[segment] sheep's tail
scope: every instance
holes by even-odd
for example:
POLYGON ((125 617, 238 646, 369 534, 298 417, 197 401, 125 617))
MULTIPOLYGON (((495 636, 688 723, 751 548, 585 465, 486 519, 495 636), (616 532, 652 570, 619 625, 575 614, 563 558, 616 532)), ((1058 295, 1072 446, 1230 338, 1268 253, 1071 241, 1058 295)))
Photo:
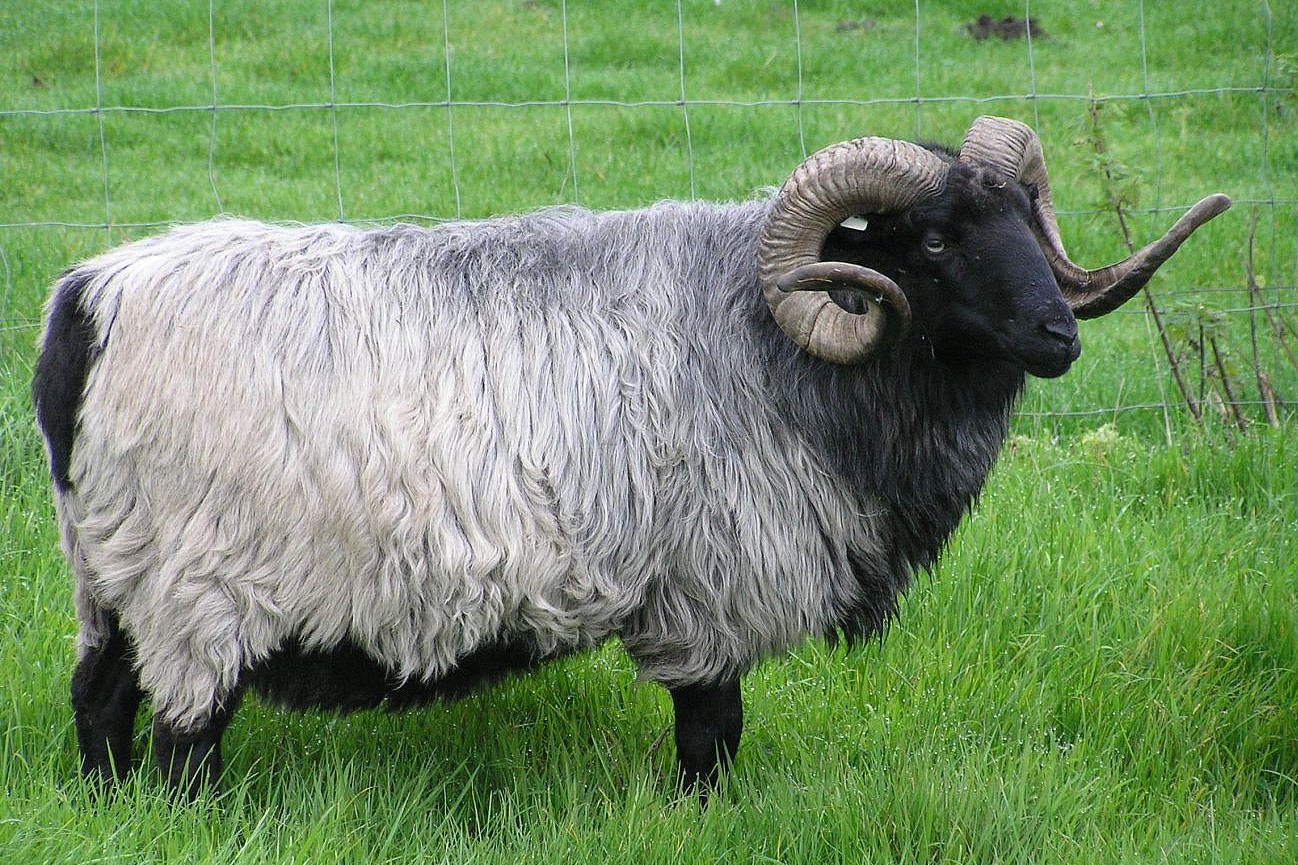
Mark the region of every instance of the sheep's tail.
POLYGON ((95 276, 95 271, 84 267, 67 271, 56 284, 46 310, 45 323, 32 384, 32 393, 37 423, 45 439, 53 482, 60 493, 70 490, 70 463, 79 412, 89 369, 100 349, 92 320, 86 311, 83 296, 87 287, 95 276))

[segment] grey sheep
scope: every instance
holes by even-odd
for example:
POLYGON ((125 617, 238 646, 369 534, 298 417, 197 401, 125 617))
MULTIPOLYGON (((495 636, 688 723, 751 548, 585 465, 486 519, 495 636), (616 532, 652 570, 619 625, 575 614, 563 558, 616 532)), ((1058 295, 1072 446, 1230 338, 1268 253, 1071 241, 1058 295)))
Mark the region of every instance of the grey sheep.
POLYGON ((741 204, 665 203, 632 212, 592 213, 570 208, 430 228, 280 227, 227 219, 189 226, 112 250, 65 273, 51 295, 32 392, 47 447, 64 549, 73 571, 79 631, 72 697, 84 773, 113 782, 130 766, 133 716, 144 695, 153 700, 155 756, 168 783, 190 795, 219 776, 221 737, 246 689, 288 707, 402 707, 462 694, 482 683, 618 636, 643 677, 671 689, 682 785, 705 790, 736 752, 743 722, 738 679, 758 661, 818 635, 856 640, 881 631, 914 571, 930 566, 979 491, 1001 445, 1025 375, 1061 376, 1080 353, 1075 318, 1104 314, 1129 298, 1196 227, 1230 205, 1220 194, 1201 201, 1164 237, 1117 265, 1090 272, 1071 263, 1061 246, 1037 135, 1016 121, 980 117, 958 151, 868 137, 813 154, 770 199, 741 204))

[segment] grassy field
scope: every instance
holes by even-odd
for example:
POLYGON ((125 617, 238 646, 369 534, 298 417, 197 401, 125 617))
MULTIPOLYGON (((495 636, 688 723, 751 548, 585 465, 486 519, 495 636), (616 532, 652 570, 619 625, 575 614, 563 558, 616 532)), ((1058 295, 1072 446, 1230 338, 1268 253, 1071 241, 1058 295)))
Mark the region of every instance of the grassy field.
POLYGON ((642 685, 616 645, 458 703, 407 715, 285 715, 249 703, 226 736, 226 790, 187 807, 166 800, 150 772, 138 773, 119 795, 98 801, 80 781, 67 692, 75 625, 27 393, 40 306, 50 281, 70 262, 165 225, 228 213, 278 220, 427 221, 570 203, 623 208, 671 197, 741 199, 780 181, 808 150, 863 133, 957 141, 977 113, 1014 115, 1040 130, 1070 252, 1092 265, 1123 254, 1115 196, 1137 244, 1151 238, 1201 195, 1224 190, 1238 202, 1166 266, 1152 285, 1195 394, 1215 384, 1190 341, 1215 336, 1241 400, 1257 402, 1256 369, 1267 372, 1280 395, 1298 401, 1298 377, 1263 317, 1245 313, 1251 225, 1258 296, 1295 324, 1298 179, 1298 8, 1253 0, 1190 4, 1041 0, 1030 7, 1042 31, 1032 42, 972 39, 964 26, 981 15, 1023 15, 1023 4, 958 2, 910 4, 822 2, 691 2, 531 2, 221 2, 208 4, 66 0, 47 10, 33 4, 0 4, 0 631, 0 862, 1034 862, 1298 862, 1298 421, 1267 427, 1257 404, 1245 406, 1251 429, 1240 435, 1209 405, 1203 430, 1180 407, 1150 320, 1138 305, 1083 327, 1084 357, 1063 380, 1032 383, 1000 466, 935 573, 918 581, 887 640, 848 653, 813 642, 746 677, 747 732, 735 772, 707 811, 674 799, 669 699, 642 685))

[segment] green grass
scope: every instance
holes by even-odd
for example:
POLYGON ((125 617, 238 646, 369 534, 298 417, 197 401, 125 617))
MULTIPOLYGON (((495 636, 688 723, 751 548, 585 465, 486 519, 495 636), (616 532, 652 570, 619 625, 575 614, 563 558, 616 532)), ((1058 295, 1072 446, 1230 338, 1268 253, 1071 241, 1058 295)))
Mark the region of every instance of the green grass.
MULTIPOLYGON (((1182 342, 1202 321, 1219 336, 1245 399, 1255 399, 1248 315, 1211 313, 1243 306, 1249 219, 1257 212, 1255 268, 1267 301, 1293 305, 1298 254, 1298 104, 1292 92, 1298 9, 1283 3, 1031 3, 1048 37, 1024 43, 973 42, 962 27, 981 13, 1022 15, 1023 3, 921 3, 917 96, 914 8, 879 2, 800 2, 800 59, 790 3, 689 0, 681 9, 688 106, 682 107, 675 3, 569 3, 566 85, 563 14, 558 2, 450 2, 446 35, 441 4, 308 0, 214 4, 215 65, 204 4, 100 1, 97 88, 94 2, 0 5, 0 449, 0 862, 463 862, 1278 862, 1298 860, 1298 446, 1293 419, 1235 435, 1214 416, 1201 432, 1178 410, 1114 408, 1177 401, 1139 306, 1083 326, 1084 357, 1064 379, 1031 384, 1005 456, 935 573, 918 581, 887 640, 848 653, 813 642, 746 677, 747 728, 737 768, 707 811, 674 799, 669 700, 658 688, 640 686, 616 645, 449 706, 406 715, 289 715, 248 704, 226 737, 226 790, 188 806, 166 800, 150 772, 138 773, 117 796, 99 800, 80 782, 67 693, 75 621, 27 396, 39 310, 49 283, 68 264, 130 237, 223 212, 280 220, 447 218, 478 216, 571 201, 598 208, 635 206, 668 197, 742 198, 779 181, 807 150, 864 133, 957 141, 977 113, 1002 113, 1033 122, 1043 138, 1070 251, 1085 264, 1111 260, 1125 248, 1087 137, 1087 94, 1094 91, 1137 243, 1150 238, 1203 193, 1228 191, 1238 206, 1199 233, 1152 283, 1182 342)), ((1260 360, 1283 397, 1298 399, 1298 375, 1263 331, 1260 360)))

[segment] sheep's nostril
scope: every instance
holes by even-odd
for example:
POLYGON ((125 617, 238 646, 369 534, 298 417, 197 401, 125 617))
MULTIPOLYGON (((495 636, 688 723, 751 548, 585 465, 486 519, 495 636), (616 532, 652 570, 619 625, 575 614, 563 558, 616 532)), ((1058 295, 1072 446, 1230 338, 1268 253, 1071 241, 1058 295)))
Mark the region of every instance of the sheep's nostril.
POLYGON ((1071 343, 1078 339, 1078 329, 1075 321, 1068 319, 1057 319, 1043 322, 1041 326, 1046 333, 1058 340, 1065 343, 1071 343))

